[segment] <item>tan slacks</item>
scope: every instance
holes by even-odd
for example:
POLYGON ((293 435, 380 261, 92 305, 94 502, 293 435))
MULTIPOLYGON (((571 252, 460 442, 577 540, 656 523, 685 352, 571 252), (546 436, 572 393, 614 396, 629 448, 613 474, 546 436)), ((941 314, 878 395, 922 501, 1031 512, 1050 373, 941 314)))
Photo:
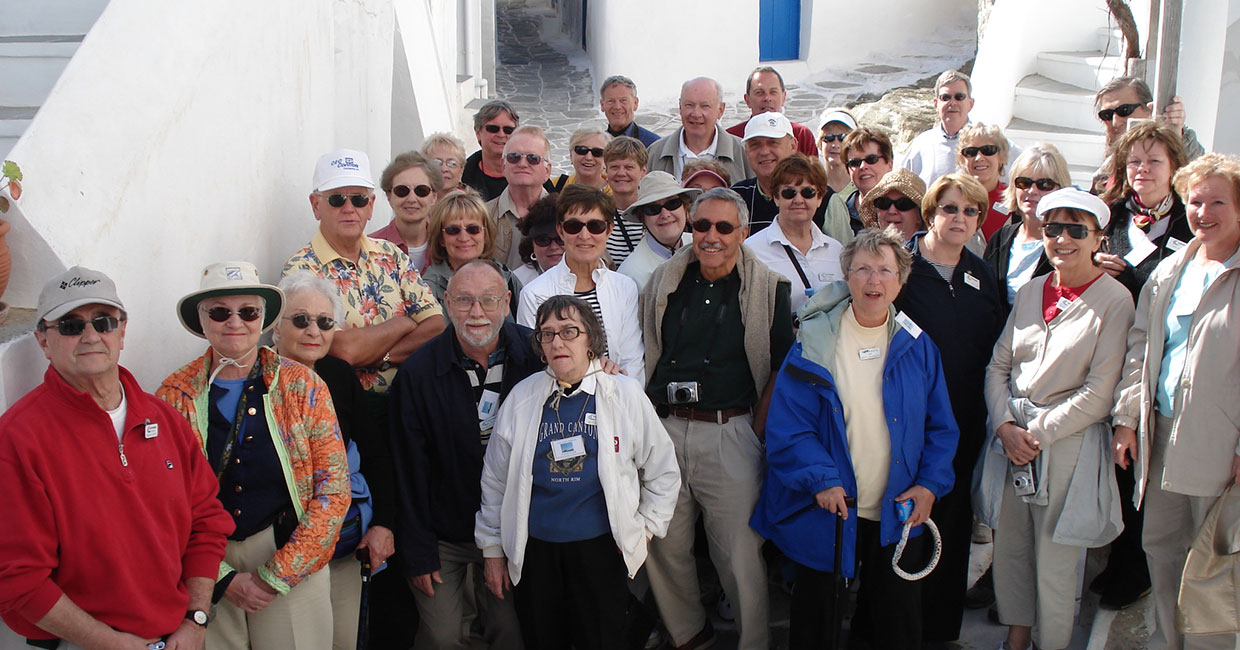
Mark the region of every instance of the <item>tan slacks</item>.
MULTIPOLYGON (((224 598, 217 606, 216 617, 207 630, 204 650, 331 650, 333 637, 330 570, 324 568, 303 580, 286 595, 278 596, 264 610, 249 615, 224 598)), ((240 541, 228 540, 224 559, 239 572, 252 572, 273 556, 276 550, 274 532, 269 528, 240 541)))
POLYGON ((1142 506, 1145 512, 1143 542, 1152 583, 1152 596, 1156 629, 1152 631, 1148 647, 1153 650, 1208 649, 1236 648, 1237 635, 1181 635, 1175 632, 1175 614, 1181 577, 1189 548, 1216 498, 1191 496, 1164 491, 1160 486, 1163 469, 1163 452, 1170 433, 1171 419, 1158 416, 1156 422, 1155 443, 1151 453, 1149 478, 1142 506))
POLYGON ((332 646, 333 650, 356 650, 362 585, 361 574, 361 562, 353 555, 330 561, 328 568, 330 580, 330 596, 332 612, 333 637, 332 646))
POLYGON ((768 598, 765 563, 761 554, 763 539, 748 525, 760 492, 764 462, 764 449, 752 430, 752 417, 741 415, 722 425, 670 417, 661 419, 675 447, 682 480, 675 511, 665 538, 651 540, 646 568, 664 622, 676 645, 684 644, 703 629, 708 618, 702 603, 693 552, 695 524, 700 511, 703 516, 710 554, 736 617, 740 650, 766 650, 768 646, 768 598))
POLYGON ((1072 636, 1077 585, 1080 579, 1076 569, 1082 547, 1057 544, 1051 540, 1063 508, 1084 435, 1077 433, 1055 442, 1044 452, 1048 457, 1042 466, 1050 468, 1038 481, 1046 481, 1048 503, 1045 507, 1027 503, 1015 495, 1009 469, 1005 483, 998 526, 994 531, 993 577, 1000 619, 1004 625, 1034 626, 1033 639, 1037 647, 1047 650, 1067 648, 1072 636))

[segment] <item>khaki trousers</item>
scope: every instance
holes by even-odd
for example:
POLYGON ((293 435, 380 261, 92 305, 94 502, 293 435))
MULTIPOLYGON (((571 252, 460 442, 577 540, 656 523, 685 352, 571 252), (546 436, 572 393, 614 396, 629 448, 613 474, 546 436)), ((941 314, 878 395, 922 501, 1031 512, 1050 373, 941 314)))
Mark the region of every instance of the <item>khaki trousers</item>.
POLYGON ((1152 584, 1152 596, 1156 629, 1152 631, 1148 647, 1154 650, 1209 649, 1236 648, 1237 635, 1180 635, 1175 630, 1175 614, 1181 577, 1187 557, 1187 553, 1216 497, 1197 497, 1163 491, 1160 486, 1165 446, 1170 434, 1172 419, 1159 416, 1156 420, 1156 429, 1151 457, 1149 477, 1144 498, 1145 523, 1143 533, 1143 541, 1152 584))
POLYGON ((421 618, 413 650, 452 650, 466 648, 470 637, 472 613, 477 612, 482 624, 484 640, 490 650, 521 650, 523 646, 521 630, 514 605, 513 592, 509 592, 503 600, 496 598, 486 586, 483 577, 483 555, 473 543, 442 542, 438 544, 442 584, 432 584, 435 596, 428 596, 420 590, 411 588, 421 618))
MULTIPOLYGON (((204 650, 331 650, 333 635, 330 570, 325 568, 305 578, 286 595, 278 596, 263 611, 248 615, 225 598, 217 606, 216 617, 207 630, 204 650)), ((270 527, 241 541, 228 540, 224 559, 239 572, 253 572, 276 553, 274 533, 270 527)))
POLYGON ((1066 649, 1072 638, 1076 594, 1078 581, 1077 566, 1082 547, 1058 544, 1052 541, 1054 530, 1063 508, 1084 435, 1078 433, 1054 442, 1044 453, 1049 455, 1043 466, 1050 469, 1036 480, 1046 482, 1049 505, 1041 506, 1027 503, 1015 495, 1009 469, 1005 483, 998 526, 994 531, 993 577, 1000 619, 1006 625, 1033 626, 1033 642, 1043 650, 1066 649))
POLYGON ((751 416, 734 417, 722 425, 670 417, 661 419, 675 447, 682 480, 675 511, 665 538, 651 540, 646 567, 662 618, 676 645, 684 644, 703 629, 708 619, 701 600, 693 552, 695 524, 700 511, 703 516, 710 554, 736 617, 740 650, 768 650, 768 596, 765 564, 761 552, 763 540, 748 524, 758 498, 763 474, 764 450, 753 431, 751 416))
POLYGON ((332 612, 333 635, 332 650, 356 650, 358 626, 360 615, 361 593, 362 584, 361 575, 361 562, 353 555, 330 561, 328 568, 330 580, 330 596, 332 612))

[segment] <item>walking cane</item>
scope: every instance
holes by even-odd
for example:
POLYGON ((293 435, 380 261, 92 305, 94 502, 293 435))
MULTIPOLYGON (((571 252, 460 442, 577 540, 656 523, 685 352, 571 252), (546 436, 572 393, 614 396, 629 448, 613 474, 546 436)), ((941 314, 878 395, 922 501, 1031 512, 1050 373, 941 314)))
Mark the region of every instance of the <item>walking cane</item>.
POLYGON ((362 581, 356 650, 366 650, 368 646, 369 619, 369 594, 371 578, 371 565, 369 549, 363 548, 357 550, 356 555, 361 564, 361 581, 362 581))
MULTIPOLYGON (((847 584, 844 576, 842 564, 842 553, 844 526, 845 520, 841 513, 837 513, 835 530, 833 567, 834 571, 834 582, 832 592, 831 618, 832 626, 830 650, 839 650, 842 627, 843 613, 842 609, 847 605, 847 584)), ((853 497, 845 497, 846 508, 854 508, 857 500, 853 497)))

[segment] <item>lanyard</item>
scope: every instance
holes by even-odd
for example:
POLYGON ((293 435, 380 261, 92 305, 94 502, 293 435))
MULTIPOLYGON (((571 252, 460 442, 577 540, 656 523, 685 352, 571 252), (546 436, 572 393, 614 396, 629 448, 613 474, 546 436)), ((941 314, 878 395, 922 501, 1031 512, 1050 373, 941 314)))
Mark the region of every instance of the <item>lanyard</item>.
MULTIPOLYGON (((221 479, 222 475, 226 470, 231 459, 236 442, 246 414, 248 389, 243 388, 226 443, 219 462, 215 469, 217 481, 221 479)), ((247 378, 247 384, 259 376, 261 367, 257 359, 247 378)), ((207 391, 211 390, 208 385, 207 391)))

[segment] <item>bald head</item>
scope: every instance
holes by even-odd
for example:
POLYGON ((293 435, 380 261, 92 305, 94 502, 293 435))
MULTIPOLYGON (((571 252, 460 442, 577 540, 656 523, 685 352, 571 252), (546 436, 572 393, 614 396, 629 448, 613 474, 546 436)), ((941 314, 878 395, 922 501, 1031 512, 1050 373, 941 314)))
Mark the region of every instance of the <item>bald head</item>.
POLYGON ((725 106, 721 98, 721 86, 714 80, 705 76, 687 80, 682 86, 679 103, 679 108, 686 139, 712 138, 716 123, 722 116, 725 106))
POLYGON ((493 261, 477 259, 467 263, 457 270, 450 279, 445 296, 445 303, 459 343, 467 353, 476 352, 487 355, 495 349, 504 319, 509 313, 510 296, 505 279, 493 261))

